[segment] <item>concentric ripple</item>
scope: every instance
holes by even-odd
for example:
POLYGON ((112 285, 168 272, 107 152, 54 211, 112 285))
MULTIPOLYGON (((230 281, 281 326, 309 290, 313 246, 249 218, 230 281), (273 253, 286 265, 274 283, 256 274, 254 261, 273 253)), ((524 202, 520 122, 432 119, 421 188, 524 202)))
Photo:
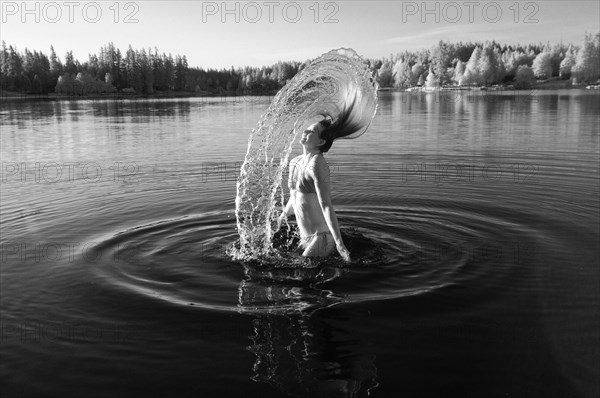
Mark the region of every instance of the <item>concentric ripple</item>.
POLYGON ((108 283, 130 293, 175 304, 224 311, 282 313, 309 310, 342 303, 392 299, 416 295, 443 294, 445 289, 458 286, 469 290, 492 289, 513 273, 537 242, 535 231, 508 219, 490 215, 489 209, 471 207, 468 211, 460 208, 415 206, 405 207, 372 206, 339 210, 343 234, 354 261, 347 266, 338 256, 307 267, 264 266, 232 261, 225 251, 237 240, 234 215, 230 212, 216 212, 154 222, 116 233, 98 243, 95 248, 105 266, 94 268, 108 283))

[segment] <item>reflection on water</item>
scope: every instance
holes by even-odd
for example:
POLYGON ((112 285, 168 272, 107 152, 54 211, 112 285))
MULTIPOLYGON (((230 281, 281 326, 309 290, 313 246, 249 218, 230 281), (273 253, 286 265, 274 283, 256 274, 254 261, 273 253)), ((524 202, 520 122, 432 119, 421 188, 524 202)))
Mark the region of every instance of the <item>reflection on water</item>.
POLYGON ((250 337, 251 344, 246 348, 256 356, 253 367, 251 379, 256 382, 263 382, 286 394, 297 397, 366 397, 378 384, 376 380, 377 370, 375 363, 375 356, 369 352, 364 341, 352 331, 353 323, 348 321, 351 315, 355 318, 367 318, 355 312, 351 314, 338 307, 333 311, 321 310, 310 313, 298 312, 294 314, 254 314, 252 321, 253 333, 250 337))
POLYGON ((248 348, 256 357, 251 376, 252 381, 266 383, 280 391, 296 397, 365 397, 378 385, 376 379, 377 371, 374 355, 368 353, 363 342, 352 333, 350 323, 344 324, 343 317, 350 315, 339 311, 333 317, 334 321, 329 320, 332 314, 323 315, 319 312, 308 315, 300 313, 293 315, 255 315, 252 320, 253 333, 250 337, 251 344, 248 348))

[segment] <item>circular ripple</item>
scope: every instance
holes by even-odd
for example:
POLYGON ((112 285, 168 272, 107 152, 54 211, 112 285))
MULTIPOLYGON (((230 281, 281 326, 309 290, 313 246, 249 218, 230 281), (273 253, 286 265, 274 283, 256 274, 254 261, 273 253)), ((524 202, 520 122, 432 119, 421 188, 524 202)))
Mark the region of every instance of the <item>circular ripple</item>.
MULTIPOLYGON (((469 210, 457 208, 455 201, 453 207, 390 207, 374 206, 337 211, 343 225, 356 226, 342 230, 348 248, 354 255, 352 264, 344 264, 338 256, 309 267, 267 267, 233 261, 225 252, 237 239, 233 212, 215 212, 156 222, 121 231, 101 240, 95 248, 105 266, 94 268, 107 282, 127 292, 175 304, 217 310, 247 312, 291 312, 350 302, 360 302, 429 294, 441 294, 449 287, 467 287, 472 295, 474 289, 491 289, 514 272, 518 263, 527 260, 524 256, 536 240, 534 232, 512 220, 499 209, 475 208, 471 203, 469 210), (375 251, 364 248, 377 247, 375 251)), ((513 220, 520 216, 511 214, 513 220)))

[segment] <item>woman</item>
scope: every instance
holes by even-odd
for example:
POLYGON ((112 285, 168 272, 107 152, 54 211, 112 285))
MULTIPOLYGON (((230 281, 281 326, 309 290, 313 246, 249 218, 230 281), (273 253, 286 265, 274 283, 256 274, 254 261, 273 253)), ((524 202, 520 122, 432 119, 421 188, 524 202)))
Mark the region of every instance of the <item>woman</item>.
POLYGON ((301 237, 300 246, 304 249, 303 256, 310 257, 328 256, 336 249, 345 261, 350 262, 350 254, 343 242, 339 228, 337 218, 331 202, 330 189, 329 168, 323 154, 329 150, 336 136, 336 126, 332 126, 331 119, 326 118, 321 121, 313 124, 306 129, 299 141, 303 146, 303 153, 290 161, 288 186, 290 190, 290 198, 278 220, 278 228, 288 215, 295 214, 301 237))

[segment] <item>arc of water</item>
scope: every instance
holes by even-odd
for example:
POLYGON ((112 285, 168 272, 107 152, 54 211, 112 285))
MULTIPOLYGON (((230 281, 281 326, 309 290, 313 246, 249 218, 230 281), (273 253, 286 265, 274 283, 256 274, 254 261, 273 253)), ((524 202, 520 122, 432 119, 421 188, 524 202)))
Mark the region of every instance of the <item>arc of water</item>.
POLYGON ((246 155, 237 183, 236 211, 237 225, 240 238, 240 248, 237 254, 238 259, 258 258, 272 254, 272 237, 274 233, 276 214, 274 210, 284 202, 283 189, 278 201, 276 192, 280 191, 282 176, 298 132, 321 115, 331 115, 334 119, 350 101, 354 101, 355 117, 360 118, 362 128, 348 138, 353 138, 365 132, 375 114, 377 107, 377 85, 366 62, 351 49, 338 49, 326 53, 312 61, 280 90, 265 113, 261 117, 250 136, 246 155))

